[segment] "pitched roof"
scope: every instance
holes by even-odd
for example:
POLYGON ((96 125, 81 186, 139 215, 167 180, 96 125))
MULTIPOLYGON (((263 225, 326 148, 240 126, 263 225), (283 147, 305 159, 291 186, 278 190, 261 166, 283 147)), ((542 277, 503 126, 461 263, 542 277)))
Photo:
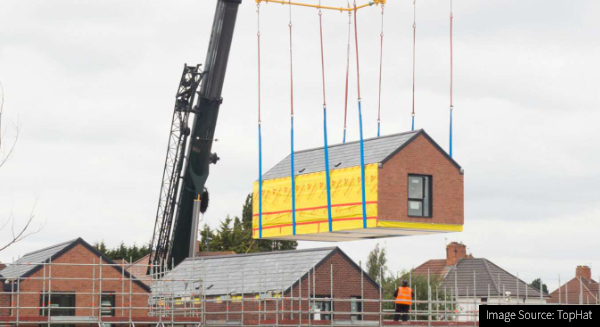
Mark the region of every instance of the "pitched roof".
POLYGON ((449 267, 446 266, 446 259, 432 259, 427 261, 413 270, 413 275, 425 275, 429 274, 436 275, 445 276, 449 267))
MULTIPOLYGON (((25 278, 31 275, 43 267, 42 264, 54 261, 55 260, 79 244, 83 246, 94 254, 95 257, 101 256, 103 260, 110 264, 121 273, 122 269, 112 260, 107 257, 81 238, 76 239, 61 243, 26 254, 14 263, 9 265, 0 271, 0 275, 4 278, 13 280, 21 278, 25 278)), ((135 278, 133 282, 134 282, 147 291, 150 291, 149 287, 135 278)), ((124 274, 129 279, 130 274, 125 271, 124 274)))
POLYGON ((139 259, 130 265, 126 266, 125 271, 129 273, 134 277, 138 279, 146 285, 150 285, 152 280, 147 274, 149 259, 150 254, 149 254, 139 259))
MULTIPOLYGON (((187 258, 164 277, 164 281, 170 280, 175 282, 153 284, 153 292, 179 294, 192 292, 198 289, 200 279, 204 284, 205 294, 210 296, 234 293, 242 294, 263 293, 276 290, 285 292, 295 284, 313 268, 318 266, 336 252, 345 257, 356 269, 360 269, 345 253, 336 247, 259 253, 193 258, 187 258)), ((375 285, 379 287, 365 272, 364 276, 375 285)))
MULTIPOLYGON (((450 158, 442 148, 422 130, 412 131, 373 138, 363 140, 365 165, 376 163, 384 163, 418 136, 423 135, 459 169, 461 168, 454 160, 450 158)), ((329 167, 331 170, 357 166, 360 166, 360 142, 357 141, 340 144, 328 145, 329 167)), ((299 175, 324 171, 324 147, 317 148, 300 151, 294 153, 294 161, 295 175, 299 175)), ((268 179, 289 177, 291 167, 290 156, 288 156, 266 172, 263 176, 263 179, 268 179)))
MULTIPOLYGON (((443 285, 454 289, 457 287, 459 296, 473 296, 473 291, 478 297, 497 296, 504 296, 505 292, 510 292, 512 296, 524 297, 527 291, 527 297, 540 297, 540 291, 530 286, 525 282, 488 260, 483 258, 464 258, 458 261, 456 266, 450 268, 443 280, 443 285)), ((541 296, 548 297, 547 292, 541 296)))
POLYGON ((580 298, 583 304, 591 303, 596 304, 598 300, 599 292, 599 284, 594 280, 589 280, 584 277, 579 278, 575 277, 555 290, 550 295, 549 303, 557 303, 580 304, 580 298))
POLYGON ((43 263, 48 261, 48 259, 54 256, 78 240, 77 238, 76 239, 61 243, 25 254, 25 255, 17 260, 14 265, 10 265, 0 271, 0 275, 8 279, 16 279, 20 277, 24 277, 29 274, 40 265, 28 265, 28 263, 43 263))

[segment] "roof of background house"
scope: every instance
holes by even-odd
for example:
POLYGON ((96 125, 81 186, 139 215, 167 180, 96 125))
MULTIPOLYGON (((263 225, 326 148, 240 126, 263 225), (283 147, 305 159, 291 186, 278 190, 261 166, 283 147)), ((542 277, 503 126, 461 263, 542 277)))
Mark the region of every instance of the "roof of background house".
POLYGON ((579 278, 575 277, 555 290, 550 295, 549 303, 558 303, 579 304, 581 295, 581 302, 584 304, 591 303, 596 304, 599 296, 599 284, 594 279, 590 280, 584 277, 579 278))
MULTIPOLYGON (((15 280, 21 278, 25 278, 31 275, 43 267, 42 263, 47 263, 55 260, 79 244, 83 246, 93 253, 97 257, 101 257, 110 264, 117 265, 114 261, 105 256, 92 246, 81 238, 76 239, 61 243, 26 254, 14 263, 9 265, 0 271, 0 275, 7 279, 11 279, 15 280)), ((148 286, 136 279, 133 281, 147 291, 151 290, 148 287, 148 286)), ((122 272, 121 267, 117 266, 112 266, 120 272, 122 272)), ((127 278, 129 278, 129 273, 125 271, 124 273, 127 278)))
MULTIPOLYGON (((199 282, 193 282, 202 279, 206 295, 223 295, 233 293, 242 294, 263 293, 276 290, 285 292, 295 284, 313 268, 318 266, 335 253, 339 253, 344 257, 360 272, 360 268, 343 251, 336 247, 312 249, 242 254, 211 257, 187 258, 173 270, 165 275, 164 280, 176 280, 165 285, 160 283, 153 285, 153 292, 183 294, 199 289, 199 282), (185 282, 177 280, 190 280, 185 282)), ((365 277, 378 288, 378 284, 365 273, 365 277)))
POLYGON ((125 271, 129 273, 133 276, 138 279, 146 285, 150 285, 152 279, 147 275, 147 271, 149 262, 149 258, 150 254, 149 254, 139 259, 126 267, 125 271))
MULTIPOLYGON (((0 272, 4 267, 5 269, 6 265, 4 263, 0 262, 0 272)), ((2 276, 1 274, 0 277, 2 276)))
MULTIPOLYGON (((510 292, 512 296, 524 297, 527 289, 527 297, 535 298, 540 296, 540 291, 514 276, 485 258, 463 258, 458 261, 457 265, 449 268, 444 278, 443 286, 454 289, 457 287, 459 296, 473 296, 473 290, 475 290, 476 296, 482 297, 493 296, 504 296, 504 292, 510 292)), ((548 297, 547 292, 542 295, 548 297)))
POLYGON ((431 259, 414 269, 412 273, 416 275, 425 275, 429 274, 436 275, 445 276, 447 271, 446 261, 446 259, 431 259))
MULTIPOLYGON (((384 136, 377 138, 370 138, 363 141, 365 165, 376 163, 384 163, 402 149, 419 135, 423 135, 460 170, 460 166, 452 159, 446 153, 425 131, 421 129, 417 131, 412 131, 384 136)), ((360 166, 360 141, 342 143, 328 146, 329 166, 331 170, 351 167, 360 166)), ((324 147, 317 148, 300 151, 294 153, 295 174, 298 175, 319 172, 325 170, 324 163, 324 147)), ((289 177, 290 173, 290 155, 282 160, 263 175, 263 179, 268 179, 289 177)))

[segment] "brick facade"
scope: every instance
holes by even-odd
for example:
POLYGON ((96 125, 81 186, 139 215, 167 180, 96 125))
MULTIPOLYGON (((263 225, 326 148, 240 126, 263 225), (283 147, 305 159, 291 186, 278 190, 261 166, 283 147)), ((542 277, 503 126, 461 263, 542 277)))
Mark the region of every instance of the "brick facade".
POLYGON ((379 169, 378 196, 378 220, 391 221, 427 223, 464 225, 464 178, 458 167, 442 152, 434 144, 428 137, 421 133, 404 148, 391 158, 379 169), (408 217, 408 174, 432 175, 432 210, 430 218, 414 217, 408 217))
MULTIPOLYGON (((257 301, 255 295, 249 294, 244 296, 244 303, 240 300, 234 302, 208 303, 206 307, 206 321, 219 320, 242 321, 241 314, 224 314, 224 312, 241 312, 243 306, 245 322, 269 321, 300 320, 307 322, 309 318, 305 312, 300 319, 298 313, 284 312, 277 317, 272 313, 259 316, 256 312, 261 310, 273 313, 276 309, 280 311, 297 311, 302 310, 306 311, 309 307, 308 300, 301 301, 288 299, 291 298, 305 298, 309 296, 324 297, 330 297, 333 287, 333 310, 344 314, 337 314, 332 318, 337 321, 350 321, 350 297, 361 297, 361 271, 351 262, 349 258, 335 250, 332 255, 316 267, 314 274, 310 271, 310 278, 308 273, 290 289, 284 293, 283 298, 279 298, 257 301), (333 272, 333 283, 331 283, 331 276, 333 272), (334 301, 339 299, 344 301, 334 301)), ((362 277, 362 293, 364 299, 379 300, 379 290, 377 285, 369 279, 365 273, 362 277)), ((363 312, 377 313, 379 309, 379 303, 363 303, 363 312)), ((361 320, 379 320, 379 315, 364 315, 361 320)))
MULTIPOLYGON (((128 278, 118 267, 109 266, 110 262, 102 258, 102 264, 108 264, 100 269, 99 263, 100 257, 94 252, 80 242, 52 261, 52 265, 45 268, 41 268, 20 281, 19 294, 20 317, 29 317, 40 316, 41 293, 50 291, 54 294, 63 293, 75 294, 76 316, 98 316, 98 307, 99 303, 98 294, 94 295, 90 293, 108 293, 114 295, 115 307, 128 307, 131 300, 132 304, 132 316, 148 316, 148 304, 149 290, 136 282, 128 278)), ((129 309, 114 309, 114 316, 129 316, 129 309)))
POLYGON ((10 308, 9 310, 10 304, 10 294, 7 294, 4 290, 4 281, 1 277, 0 280, 0 316, 6 316, 10 315, 10 308))

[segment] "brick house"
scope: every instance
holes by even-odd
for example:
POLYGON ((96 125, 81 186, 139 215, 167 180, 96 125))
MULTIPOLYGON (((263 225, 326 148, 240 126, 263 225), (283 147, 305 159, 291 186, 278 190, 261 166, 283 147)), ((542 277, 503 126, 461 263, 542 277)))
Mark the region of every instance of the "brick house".
POLYGON ((562 285, 550 294, 549 303, 572 304, 600 304, 599 298, 600 292, 599 283, 592 278, 591 269, 589 266, 582 266, 584 265, 576 267, 575 277, 562 285))
MULTIPOLYGON (((4 290, 4 286, 5 280, 0 273, 0 316, 8 316, 10 313, 10 294, 7 294, 4 290)), ((6 265, 1 263, 0 264, 0 271, 6 267, 6 265)))
MULTIPOLYGON (((546 293, 542 293, 522 280, 485 258, 475 258, 472 254, 467 254, 466 245, 456 242, 452 242, 446 246, 446 259, 432 259, 415 268, 412 272, 413 276, 427 276, 427 274, 439 276, 441 280, 440 287, 457 300, 459 313, 478 313, 480 304, 514 304, 519 303, 536 304, 545 303, 550 296, 546 293)), ((459 320, 469 320, 469 316, 460 316, 459 320)))
POLYGON ((399 236, 421 235, 462 231, 464 220, 464 171, 423 129, 367 139, 363 141, 364 155, 364 180, 360 154, 361 150, 359 141, 330 145, 327 150, 329 161, 329 177, 326 173, 324 147, 294 152, 294 179, 295 191, 292 195, 291 159, 289 155, 267 171, 262 177, 262 193, 258 192, 259 181, 254 183, 253 200, 253 238, 325 241, 342 241, 399 236), (259 194, 261 194, 262 210, 259 217, 259 194), (292 199, 295 199, 295 211, 292 215, 292 199), (328 185, 331 200, 328 200, 328 185), (329 213, 328 203, 332 207, 329 213))
POLYGON ((0 271, 4 284, 4 294, 0 293, 0 303, 14 303, 13 308, 3 314, 14 317, 18 314, 21 320, 50 316, 98 317, 99 313, 104 317, 128 317, 131 303, 131 316, 148 316, 149 287, 125 271, 122 264, 117 264, 103 255, 83 239, 79 238, 26 254, 13 264, 9 265, 0 271))
POLYGON ((166 282, 153 287, 153 294, 171 293, 176 298, 176 302, 184 298, 195 299, 202 292, 206 298, 206 321, 226 321, 230 323, 250 322, 287 321, 297 324, 300 320, 307 322, 309 317, 306 311, 309 307, 318 312, 309 316, 312 321, 333 320, 337 323, 343 321, 368 320, 378 320, 380 316, 365 314, 379 311, 379 303, 360 302, 360 299, 369 300, 379 300, 379 285, 373 280, 338 247, 313 249, 204 257, 187 258, 163 278, 166 282), (266 310, 265 314, 257 315, 258 310, 266 310), (342 314, 330 314, 332 309, 342 314), (305 312, 299 315, 299 309, 305 312))

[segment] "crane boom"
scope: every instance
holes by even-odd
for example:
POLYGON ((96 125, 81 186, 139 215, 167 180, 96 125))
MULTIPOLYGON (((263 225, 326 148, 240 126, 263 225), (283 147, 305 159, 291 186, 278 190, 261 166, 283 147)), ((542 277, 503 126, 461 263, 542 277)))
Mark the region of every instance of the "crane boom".
POLYGON ((198 206, 193 204, 205 190, 205 184, 209 174, 209 165, 219 159, 216 154, 211 152, 219 110, 222 100, 221 96, 238 9, 241 0, 218 0, 212 28, 210 41, 203 71, 200 71, 199 66, 185 66, 178 92, 172 124, 155 225, 150 258, 150 264, 155 267, 170 267, 179 263, 189 256, 198 231, 192 229, 197 228, 198 206), (194 97, 197 91, 199 96, 194 97))

